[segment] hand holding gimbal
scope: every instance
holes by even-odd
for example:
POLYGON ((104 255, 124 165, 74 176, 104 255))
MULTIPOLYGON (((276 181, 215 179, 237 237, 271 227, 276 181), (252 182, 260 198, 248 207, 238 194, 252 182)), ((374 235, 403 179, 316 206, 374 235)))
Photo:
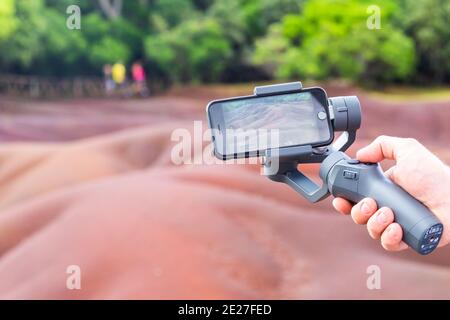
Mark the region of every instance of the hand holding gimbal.
MULTIPOLYGON (((394 220, 403 228, 403 241, 417 252, 424 255, 432 252, 438 245, 443 232, 443 225, 429 209, 400 187, 388 179, 383 173, 379 164, 371 163, 362 163, 347 156, 344 152, 355 141, 356 131, 360 128, 361 120, 361 109, 359 101, 356 96, 326 98, 327 103, 322 102, 326 116, 330 121, 333 132, 342 132, 338 139, 332 144, 318 146, 313 144, 306 144, 267 149, 256 155, 263 155, 264 174, 273 181, 286 183, 311 202, 317 202, 331 194, 336 197, 341 197, 356 203, 367 197, 375 199, 379 207, 383 206, 391 208, 394 214, 394 220), (301 172, 302 163, 321 163, 319 175, 322 180, 322 185, 318 185, 301 172), (276 160, 278 165, 275 171, 272 164, 276 160)), ((299 93, 309 90, 303 88, 300 82, 256 87, 254 93, 254 98, 299 93)), ((209 124, 214 128, 214 120, 208 111, 209 124)), ((216 149, 217 138, 213 137, 216 149)))

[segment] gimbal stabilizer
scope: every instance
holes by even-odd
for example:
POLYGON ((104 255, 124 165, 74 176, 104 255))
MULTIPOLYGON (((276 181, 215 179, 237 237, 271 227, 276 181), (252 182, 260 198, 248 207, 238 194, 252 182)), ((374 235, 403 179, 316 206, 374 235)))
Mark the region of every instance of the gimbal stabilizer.
MULTIPOLYGON (((436 248, 443 233, 443 226, 437 218, 430 212, 428 208, 386 177, 383 173, 379 164, 369 163, 362 163, 347 156, 344 152, 355 141, 356 131, 360 128, 361 120, 361 111, 359 99, 355 96, 329 98, 329 112, 334 131, 343 132, 333 144, 325 147, 315 148, 307 145, 274 150, 268 149, 264 158, 264 174, 273 181, 282 182, 287 184, 311 202, 317 202, 331 195, 347 199, 353 202, 357 202, 367 197, 375 199, 379 207, 387 206, 393 210, 396 222, 400 224, 403 230, 403 241, 420 254, 425 255, 430 253, 436 248), (319 174, 324 184, 319 186, 297 169, 301 163, 321 163, 319 174), (278 161, 278 170, 273 173, 272 161, 278 161)), ((254 91, 255 96, 262 96, 275 93, 282 93, 301 92, 303 88, 301 82, 293 82, 284 84, 256 87, 254 91)))

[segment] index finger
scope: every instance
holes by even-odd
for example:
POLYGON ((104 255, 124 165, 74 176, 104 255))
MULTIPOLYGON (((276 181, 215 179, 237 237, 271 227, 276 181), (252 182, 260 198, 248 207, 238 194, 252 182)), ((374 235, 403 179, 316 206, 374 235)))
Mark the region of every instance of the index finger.
POLYGON ((332 204, 335 209, 342 214, 346 215, 350 214, 352 206, 353 206, 350 202, 345 199, 338 197, 334 199, 333 198, 332 204))
POLYGON ((374 163, 379 162, 385 159, 395 160, 397 156, 397 149, 401 146, 404 139, 395 137, 385 136, 379 136, 371 143, 367 146, 359 150, 356 155, 357 159, 363 162, 372 162, 374 163))

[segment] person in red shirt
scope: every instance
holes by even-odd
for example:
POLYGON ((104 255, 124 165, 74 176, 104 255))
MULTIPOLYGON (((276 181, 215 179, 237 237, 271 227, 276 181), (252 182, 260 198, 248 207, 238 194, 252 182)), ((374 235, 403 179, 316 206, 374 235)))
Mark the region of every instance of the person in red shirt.
POLYGON ((132 76, 134 83, 135 93, 141 95, 139 96, 145 97, 149 95, 149 91, 146 84, 146 76, 144 68, 140 62, 136 61, 132 66, 132 76))

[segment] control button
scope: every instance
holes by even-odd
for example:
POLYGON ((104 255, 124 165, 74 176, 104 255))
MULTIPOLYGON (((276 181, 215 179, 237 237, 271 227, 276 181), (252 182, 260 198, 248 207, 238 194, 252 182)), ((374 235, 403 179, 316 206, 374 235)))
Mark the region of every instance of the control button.
POLYGON ((327 118, 327 114, 325 112, 321 111, 318 113, 318 116, 319 120, 325 120, 327 118))
POLYGON ((348 170, 344 170, 343 174, 344 178, 351 179, 355 179, 353 180, 357 179, 357 172, 350 171, 348 170))
POLYGON ((359 160, 355 159, 351 159, 347 160, 347 163, 350 164, 358 164, 361 162, 359 160))

